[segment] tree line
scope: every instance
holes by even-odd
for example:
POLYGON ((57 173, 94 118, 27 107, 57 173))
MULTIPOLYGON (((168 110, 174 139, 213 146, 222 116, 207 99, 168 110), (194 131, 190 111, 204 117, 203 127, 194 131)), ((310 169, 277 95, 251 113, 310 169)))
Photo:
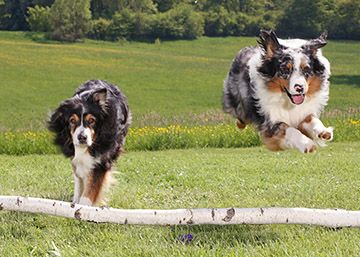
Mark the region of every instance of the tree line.
POLYGON ((299 37, 308 38, 316 36, 325 29, 329 32, 329 38, 360 40, 360 0, 292 0, 288 1, 270 0, 111 0, 0 0, 0 30, 19 30, 44 31, 49 38, 64 41, 75 41, 86 37, 96 39, 115 41, 121 39, 139 40, 166 39, 194 39, 203 35, 210 36, 256 36, 261 28, 276 30, 279 35, 285 37, 299 37))

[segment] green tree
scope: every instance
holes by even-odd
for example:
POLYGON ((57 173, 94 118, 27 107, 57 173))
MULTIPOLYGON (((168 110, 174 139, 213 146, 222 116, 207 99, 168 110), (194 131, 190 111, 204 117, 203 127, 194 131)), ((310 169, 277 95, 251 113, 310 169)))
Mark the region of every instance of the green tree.
POLYGON ((1 2, 0 5, 0 29, 7 30, 28 30, 29 26, 27 22, 26 21, 26 16, 27 8, 31 5, 31 1, 25 0, 3 0, 1 5, 1 2))
POLYGON ((49 17, 50 9, 49 7, 44 7, 36 5, 35 7, 30 7, 28 8, 28 12, 29 16, 27 17, 27 21, 29 24, 32 31, 41 31, 46 32, 50 31, 49 17))
POLYGON ((91 0, 91 11, 94 19, 103 18, 110 19, 114 14, 123 10, 128 9, 135 12, 150 13, 157 13, 156 4, 151 0, 91 0))
POLYGON ((32 6, 36 6, 36 5, 44 7, 49 7, 53 4, 55 0, 33 0, 31 1, 32 5, 32 6))
POLYGON ((277 29, 278 34, 284 36, 288 36, 306 38, 317 36, 321 32, 322 28, 321 17, 321 10, 320 6, 319 1, 309 0, 295 0, 288 7, 284 12, 284 16, 280 20, 277 29))
POLYGON ((164 12, 168 11, 176 6, 180 4, 192 4, 196 6, 201 6, 197 4, 199 3, 203 3, 205 1, 203 0, 199 1, 191 0, 153 0, 154 4, 155 2, 156 7, 159 12, 164 12))
POLYGON ((109 29, 109 35, 112 40, 116 40, 122 38, 129 38, 133 35, 135 28, 135 14, 128 9, 122 9, 124 10, 118 12, 113 15, 111 24, 110 25, 108 31, 109 29))
POLYGON ((351 39, 360 40, 360 0, 346 0, 338 2, 338 7, 332 20, 329 25, 329 31, 332 36, 336 38, 347 39, 351 39))
POLYGON ((90 28, 90 21, 91 17, 90 6, 90 0, 55 0, 55 1, 50 10, 49 20, 51 28, 51 35, 52 39, 63 41, 69 41, 73 42, 83 38, 90 28))
POLYGON ((111 40, 110 36, 109 35, 109 28, 111 24, 111 20, 106 19, 102 18, 98 18, 100 19, 92 20, 91 23, 91 29, 87 35, 90 38, 98 40, 111 40))
POLYGON ((166 12, 157 14, 154 20, 152 26, 152 31, 151 35, 154 37, 173 39, 177 39, 181 38, 186 39, 194 39, 202 35, 204 31, 204 21, 202 16, 197 12, 195 12, 191 5, 184 4, 180 4, 166 12))

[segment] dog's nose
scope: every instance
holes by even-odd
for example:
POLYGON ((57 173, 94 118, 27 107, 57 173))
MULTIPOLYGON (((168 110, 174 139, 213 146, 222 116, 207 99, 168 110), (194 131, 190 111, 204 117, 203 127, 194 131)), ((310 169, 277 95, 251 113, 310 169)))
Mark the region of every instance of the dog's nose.
POLYGON ((83 134, 79 134, 78 137, 78 139, 81 144, 85 144, 87 141, 87 136, 83 134))
POLYGON ((297 93, 302 94, 304 90, 303 86, 298 84, 297 83, 294 87, 294 89, 295 89, 297 93))

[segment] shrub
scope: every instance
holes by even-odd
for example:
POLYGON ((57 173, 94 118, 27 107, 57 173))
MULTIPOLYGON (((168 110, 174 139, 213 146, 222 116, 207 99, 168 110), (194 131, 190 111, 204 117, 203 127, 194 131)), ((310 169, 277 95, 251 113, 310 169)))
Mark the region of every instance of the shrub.
POLYGON ((132 34, 133 35, 135 28, 135 14, 128 9, 124 9, 114 14, 112 18, 112 21, 109 27, 109 31, 108 35, 111 40, 116 40, 122 38, 130 38, 132 34))
POLYGON ((49 17, 50 9, 49 7, 44 7, 36 5, 37 6, 28 8, 28 14, 27 21, 32 31, 37 31, 46 32, 50 31, 49 17))
POLYGON ((143 13, 137 12, 134 16, 134 29, 132 37, 135 38, 139 39, 150 38, 152 37, 151 32, 151 25, 153 24, 153 20, 156 15, 143 13))
POLYGON ((51 35, 52 39, 63 41, 76 41, 84 37, 87 32, 89 31, 90 25, 91 14, 90 9, 90 0, 56 0, 52 6, 50 10, 50 14, 49 19, 51 27, 51 35))
POLYGON ((236 22, 233 16, 232 13, 228 12, 224 7, 220 6, 219 7, 215 9, 210 11, 206 14, 205 23, 205 34, 208 36, 221 36, 232 35, 230 28, 236 24, 236 22))
POLYGON ((182 39, 193 39, 203 35, 203 19, 201 14, 197 13, 188 5, 179 5, 166 13, 150 14, 139 12, 134 12, 129 9, 124 9, 114 14, 108 32, 108 37, 112 40, 116 40, 120 38, 134 39, 153 38, 182 39))
POLYGON ((261 28, 271 29, 275 29, 276 21, 271 17, 269 13, 264 13, 266 14, 254 17, 242 12, 235 12, 226 10, 224 7, 221 6, 217 8, 210 11, 206 14, 205 21, 205 35, 210 36, 245 36, 243 35, 252 36, 257 36, 261 28))
POLYGON ((307 0, 301 1, 293 1, 289 6, 284 12, 284 14, 280 20, 277 27, 277 31, 280 36, 286 36, 290 35, 293 37, 307 38, 317 36, 321 31, 321 21, 322 17, 320 8, 319 1, 307 0))
MULTIPOLYGON (((152 127, 130 128, 126 141, 125 149, 129 151, 158 150, 186 148, 219 147, 217 148, 244 147, 249 147, 262 145, 256 129, 251 126, 247 126, 244 130, 240 130, 233 124, 221 124, 219 125, 210 125, 189 127, 177 125, 171 125, 164 127, 152 127)), ((59 152, 57 148, 52 142, 54 135, 47 131, 41 131, 13 132, 9 131, 7 132, 0 132, 0 154, 24 155, 25 154, 51 154, 59 152)), ((331 124, 335 127, 338 133, 335 142, 348 142, 360 140, 360 119, 331 118, 325 119, 325 123, 331 124)))
POLYGON ((154 37, 174 39, 194 39, 202 35, 203 31, 204 21, 202 15, 194 11, 191 6, 183 4, 185 5, 179 5, 167 12, 157 14, 153 21, 152 28, 152 36, 154 37))
POLYGON ((344 1, 339 1, 338 6, 330 22, 326 26, 330 31, 329 35, 335 38, 347 39, 360 40, 360 0, 346 0, 344 1))
POLYGON ((109 29, 111 22, 110 20, 100 18, 96 20, 93 20, 91 23, 91 28, 87 35, 90 38, 98 40, 105 40, 109 38, 109 29))

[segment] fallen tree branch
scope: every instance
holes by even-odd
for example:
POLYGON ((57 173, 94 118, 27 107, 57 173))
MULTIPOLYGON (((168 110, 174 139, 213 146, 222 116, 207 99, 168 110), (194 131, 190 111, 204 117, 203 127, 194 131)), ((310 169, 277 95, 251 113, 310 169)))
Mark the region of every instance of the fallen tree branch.
POLYGON ((158 225, 189 225, 212 224, 216 225, 235 224, 297 224, 318 225, 330 227, 360 227, 360 211, 351 211, 339 209, 319 209, 297 208, 257 208, 197 209, 152 210, 142 209, 119 209, 104 207, 92 207, 54 200, 38 198, 15 196, 0 196, 0 210, 15 211, 35 213, 39 213, 99 223, 135 224, 158 225))

